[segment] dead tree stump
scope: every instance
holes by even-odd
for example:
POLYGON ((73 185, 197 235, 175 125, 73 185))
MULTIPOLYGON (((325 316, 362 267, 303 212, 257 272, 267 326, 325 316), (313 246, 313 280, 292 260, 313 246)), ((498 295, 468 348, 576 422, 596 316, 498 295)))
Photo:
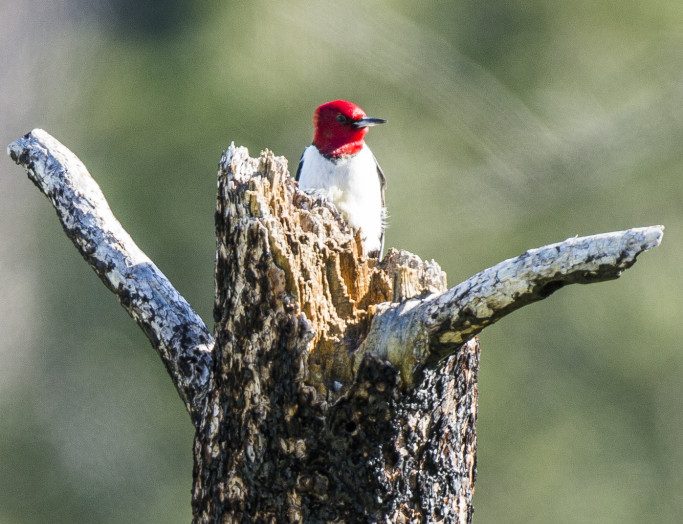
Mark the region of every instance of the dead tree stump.
POLYGON ((439 265, 406 252, 391 250, 381 262, 362 257, 359 236, 351 231, 332 205, 303 194, 288 174, 286 160, 266 151, 256 160, 244 149, 231 146, 221 160, 218 178, 215 328, 213 337, 197 314, 118 223, 96 183, 75 155, 43 130, 35 130, 9 145, 8 152, 53 204, 66 233, 87 262, 145 332, 164 363, 195 425, 193 506, 194 522, 471 522, 476 465, 477 376, 479 363, 478 332, 516 309, 546 297, 567 284, 596 282, 616 278, 635 262, 637 255, 660 244, 663 228, 656 226, 570 239, 523 253, 488 269, 449 289, 439 265))
POLYGON ((361 348, 377 304, 445 291, 445 276, 434 262, 426 263, 411 255, 392 251, 381 265, 361 256, 360 242, 328 203, 318 202, 298 191, 282 159, 265 152, 258 160, 249 158, 246 150, 231 148, 221 162, 216 220, 217 239, 215 380, 207 409, 211 414, 198 429, 195 447, 195 482, 193 502, 197 520, 307 521, 311 522, 369 520, 375 521, 466 520, 470 517, 475 470, 478 347, 474 339, 440 365, 422 371, 418 380, 408 388, 399 368, 361 348))

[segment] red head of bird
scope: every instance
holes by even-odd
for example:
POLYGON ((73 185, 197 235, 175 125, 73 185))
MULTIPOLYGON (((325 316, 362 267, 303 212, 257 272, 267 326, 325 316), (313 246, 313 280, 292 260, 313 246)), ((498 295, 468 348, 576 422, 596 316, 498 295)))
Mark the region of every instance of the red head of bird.
POLYGON ((313 117, 314 129, 313 143, 322 154, 329 158, 336 158, 356 154, 361 150, 364 144, 364 138, 368 131, 368 127, 383 123, 385 119, 368 117, 364 111, 354 103, 344 100, 334 100, 320 105, 316 110, 313 117))

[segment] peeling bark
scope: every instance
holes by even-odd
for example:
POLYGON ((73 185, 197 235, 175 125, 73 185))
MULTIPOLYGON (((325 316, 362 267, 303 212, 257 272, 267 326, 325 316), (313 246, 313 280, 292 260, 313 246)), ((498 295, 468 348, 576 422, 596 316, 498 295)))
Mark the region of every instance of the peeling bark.
POLYGON ((52 202, 66 233, 89 264, 149 337, 165 364, 195 423, 193 508, 194 522, 276 521, 471 522, 476 465, 477 378, 479 359, 478 332, 516 309, 547 296, 566 284, 595 282, 615 278, 634 263, 638 254, 660 244, 663 228, 658 226, 572 239, 530 251, 481 272, 449 290, 438 263, 392 249, 381 262, 363 257, 360 239, 331 205, 301 193, 288 173, 286 161, 266 151, 258 159, 250 158, 246 149, 231 146, 220 161, 216 218, 217 253, 216 260, 215 344, 204 323, 122 228, 84 166, 67 148, 40 129, 12 143, 8 151, 13 160, 27 169, 29 177, 52 202))

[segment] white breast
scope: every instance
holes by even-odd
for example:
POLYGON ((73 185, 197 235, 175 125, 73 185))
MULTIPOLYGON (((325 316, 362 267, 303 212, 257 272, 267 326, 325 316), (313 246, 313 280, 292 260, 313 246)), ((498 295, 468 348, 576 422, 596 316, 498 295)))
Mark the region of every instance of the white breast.
POLYGON ((360 229, 365 254, 381 250, 381 240, 383 229, 384 210, 382 206, 381 184, 375 159, 369 148, 365 145, 358 154, 333 160, 325 158, 312 144, 304 151, 302 167, 299 180, 299 187, 307 192, 315 193, 332 201, 340 212, 344 215, 351 226, 360 229))

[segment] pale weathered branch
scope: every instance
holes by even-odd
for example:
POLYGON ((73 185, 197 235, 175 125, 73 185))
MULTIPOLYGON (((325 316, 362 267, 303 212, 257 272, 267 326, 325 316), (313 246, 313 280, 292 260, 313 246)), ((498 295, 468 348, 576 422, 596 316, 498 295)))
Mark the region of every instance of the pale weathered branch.
POLYGON ((420 364, 454 352, 462 344, 502 317, 523 306, 545 298, 566 284, 599 282, 614 279, 634 264, 639 254, 659 245, 663 235, 663 226, 652 226, 590 236, 570 238, 562 242, 530 250, 519 256, 502 262, 477 274, 445 292, 418 299, 380 305, 363 346, 365 350, 399 365, 406 377, 420 364))
POLYGON ((143 330, 162 359, 180 395, 192 417, 196 421, 209 385, 214 341, 203 321, 154 264, 137 246, 112 213, 100 189, 83 164, 69 149, 43 130, 36 129, 8 146, 8 154, 18 164, 26 168, 30 179, 51 201, 67 235, 87 262, 143 330))

